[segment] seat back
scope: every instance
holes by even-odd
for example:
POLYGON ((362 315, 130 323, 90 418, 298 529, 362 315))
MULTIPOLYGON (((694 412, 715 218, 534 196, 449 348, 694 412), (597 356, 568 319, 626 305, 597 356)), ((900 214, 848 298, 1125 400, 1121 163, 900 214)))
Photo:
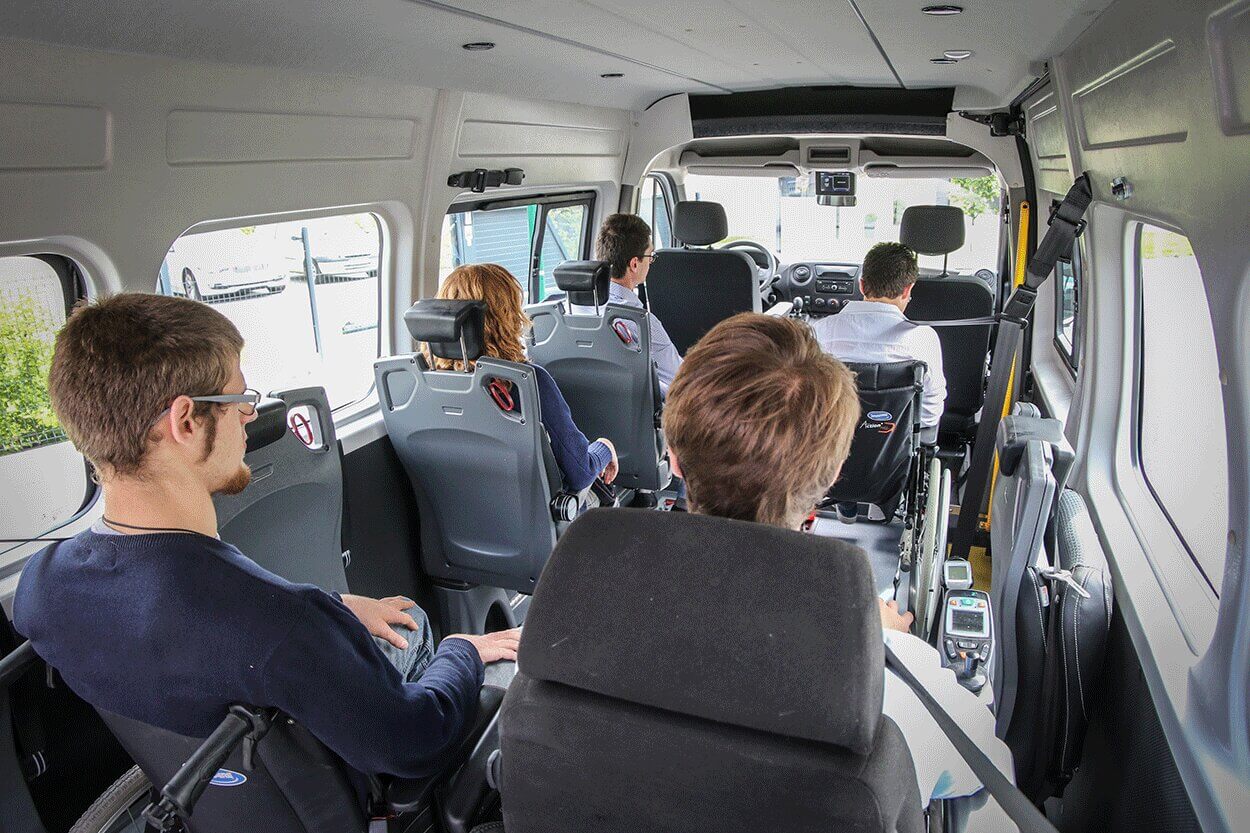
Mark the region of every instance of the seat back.
MULTIPOLYGON (((993 491, 990 538, 994 561, 990 594, 997 621, 1016 624, 1024 584, 1028 579, 1029 568, 1042 569, 1042 540, 1057 490, 1056 463, 1062 475, 1070 464, 1073 452, 1065 440, 1060 420, 1041 418, 1035 406, 1018 402, 1012 414, 1000 421, 996 442, 1000 470, 993 491)), ((999 735, 1004 734, 1011 722, 1018 694, 1028 681, 1020 675, 1022 668, 1028 664, 1029 647, 1023 640, 1030 637, 1030 628, 1018 633, 1014 627, 1002 627, 997 634, 990 670, 997 705, 996 716, 999 735)))
POLYGON ((482 303, 428 299, 417 303, 405 316, 414 339, 429 343, 436 356, 460 360, 462 342, 474 367, 471 372, 431 370, 420 354, 396 356, 375 362, 376 381, 387 431, 414 489, 421 520, 421 559, 425 572, 433 578, 531 592, 557 538, 551 505, 561 485, 542 422, 535 372, 529 365, 481 357, 482 317, 463 318, 464 306, 482 303))
MULTIPOLYGON (((268 833, 363 833, 368 825, 366 806, 367 784, 300 725, 280 718, 256 744, 251 770, 244 765, 242 749, 237 747, 204 791, 186 825, 191 833, 230 833, 262 827, 268 833)), ((165 785, 203 742, 103 710, 99 712, 111 731, 157 789, 165 785)))
POLYGON ((762 312, 758 273, 754 261, 742 251, 728 250, 693 249, 689 246, 709 246, 728 236, 727 220, 723 207, 717 203, 697 201, 677 202, 674 211, 674 235, 683 242, 684 247, 661 249, 648 274, 646 288, 649 309, 664 325, 678 351, 682 355, 709 330, 721 321, 741 312, 762 312))
POLYGON ((327 591, 348 592, 342 550, 343 493, 341 460, 329 404, 323 388, 311 387, 273 393, 258 406, 257 419, 247 425, 248 440, 245 461, 252 470, 252 481, 240 494, 214 497, 221 539, 232 544, 263 567, 292 582, 313 584, 327 591))
POLYGON ((921 831, 924 823, 911 758, 897 725, 882 716, 883 650, 871 568, 863 552, 845 542, 747 522, 682 513, 615 509, 591 511, 576 521, 561 539, 531 605, 519 651, 519 671, 501 708, 502 798, 508 833, 711 831, 921 831))
MULTIPOLYGON (((992 324, 935 328, 941 343, 947 393, 939 433, 971 440, 974 433, 976 417, 984 402, 986 366, 989 353, 992 324)), ((921 322, 955 320, 989 316, 994 313, 994 293, 984 282, 974 277, 948 275, 944 271, 938 276, 922 276, 914 286, 906 314, 910 320, 921 322)), ((905 210, 900 227, 900 241, 921 255, 945 255, 958 250, 964 243, 965 218, 962 210, 954 206, 912 206, 905 210)))
MULTIPOLYGON (((615 304, 601 307, 600 315, 568 314, 564 302, 554 301, 527 307, 535 339, 529 350, 531 358, 550 373, 566 399, 575 423, 590 437, 607 437, 615 444, 620 466, 615 483, 627 488, 655 491, 667 486, 671 477, 660 422, 661 404, 655 369, 650 359, 651 334, 646 310, 615 304)), ((590 263, 606 277, 606 262, 582 262, 565 263, 555 269, 557 284, 568 292, 571 303, 582 304, 571 271, 584 271, 590 263)), ((601 304, 607 290, 597 295, 601 304)))
POLYGON ((888 520, 905 489, 919 440, 920 404, 925 364, 918 361, 875 363, 847 363, 847 367, 854 372, 862 409, 849 454, 838 479, 829 492, 829 498, 835 501, 871 503, 880 507, 888 520))

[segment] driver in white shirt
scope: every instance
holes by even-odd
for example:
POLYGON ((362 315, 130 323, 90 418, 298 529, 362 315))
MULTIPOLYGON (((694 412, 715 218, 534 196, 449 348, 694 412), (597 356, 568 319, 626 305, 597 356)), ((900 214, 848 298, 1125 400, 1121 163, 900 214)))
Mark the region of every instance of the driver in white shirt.
POLYGON ((922 438, 927 442, 934 442, 946 399, 946 389, 940 340, 934 327, 910 322, 904 314, 919 273, 915 251, 900 243, 884 242, 872 247, 864 258, 859 280, 863 300, 847 302, 839 312, 814 322, 812 327, 823 351, 845 362, 872 363, 918 360, 925 363, 921 409, 922 438))
MULTIPOLYGON (((607 302, 629 306, 641 309, 644 305, 637 295, 637 289, 646 279, 651 264, 657 256, 653 251, 651 230, 648 224, 636 215, 619 213, 608 216, 601 227, 596 240, 596 257, 610 264, 611 282, 607 302)), ((656 368, 662 397, 666 396, 668 388, 683 360, 661 322, 653 314, 648 313, 651 338, 651 359, 656 368)), ((574 305, 570 311, 579 314, 592 314, 594 308, 574 305)))

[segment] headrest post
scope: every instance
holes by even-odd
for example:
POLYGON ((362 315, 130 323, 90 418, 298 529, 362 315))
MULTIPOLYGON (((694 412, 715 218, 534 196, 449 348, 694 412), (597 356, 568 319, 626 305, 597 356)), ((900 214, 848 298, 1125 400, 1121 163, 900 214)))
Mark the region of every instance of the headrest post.
POLYGON ((942 277, 944 278, 948 276, 948 261, 949 253, 944 253, 943 258, 942 277))
POLYGON ((459 341, 464 373, 471 373, 470 363, 468 359, 468 353, 464 333, 462 328, 459 334, 459 341))
POLYGON ((594 308, 596 317, 600 315, 600 301, 598 291, 598 287, 597 282, 593 289, 594 308))

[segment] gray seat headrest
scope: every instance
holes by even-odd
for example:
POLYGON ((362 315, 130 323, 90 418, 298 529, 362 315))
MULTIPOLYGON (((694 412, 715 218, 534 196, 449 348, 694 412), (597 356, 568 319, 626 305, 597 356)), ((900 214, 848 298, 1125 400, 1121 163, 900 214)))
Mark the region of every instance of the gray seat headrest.
POLYGON ((602 305, 607 302, 610 282, 610 265, 607 261, 597 260, 566 261, 555 268, 554 275, 558 288, 566 292, 571 304, 586 306, 602 305))
POLYGON ((727 237, 728 231, 727 217, 723 206, 719 203, 703 201, 681 201, 676 203, 673 215, 673 235, 684 244, 699 246, 711 245, 727 237))
POLYGON ((474 361, 482 355, 484 348, 484 318, 486 305, 484 301, 472 300, 423 299, 412 306, 404 315, 405 323, 415 341, 428 343, 433 356, 445 359, 474 361), (461 344, 468 355, 462 357, 461 344))
POLYGON ((884 651, 871 567, 863 551, 844 542, 755 523, 701 515, 625 509, 598 509, 583 515, 562 535, 537 584, 520 645, 519 670, 528 677, 674 713, 795 738, 831 744, 863 755, 871 751, 882 708, 884 651))
POLYGON ((923 205, 908 207, 901 218, 899 241, 920 255, 943 255, 959 250, 965 243, 965 222, 963 210, 955 206, 933 206, 923 205))

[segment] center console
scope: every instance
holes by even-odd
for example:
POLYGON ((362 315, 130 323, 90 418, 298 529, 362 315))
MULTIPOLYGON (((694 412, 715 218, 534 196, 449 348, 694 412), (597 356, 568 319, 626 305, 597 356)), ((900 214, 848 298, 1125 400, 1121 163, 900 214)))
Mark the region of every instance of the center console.
POLYGON ((861 299, 858 284, 859 265, 850 264, 822 263, 796 263, 785 268, 779 288, 783 290, 785 297, 778 300, 791 300, 802 299, 802 309, 808 314, 816 317, 835 313, 848 301, 861 299))

